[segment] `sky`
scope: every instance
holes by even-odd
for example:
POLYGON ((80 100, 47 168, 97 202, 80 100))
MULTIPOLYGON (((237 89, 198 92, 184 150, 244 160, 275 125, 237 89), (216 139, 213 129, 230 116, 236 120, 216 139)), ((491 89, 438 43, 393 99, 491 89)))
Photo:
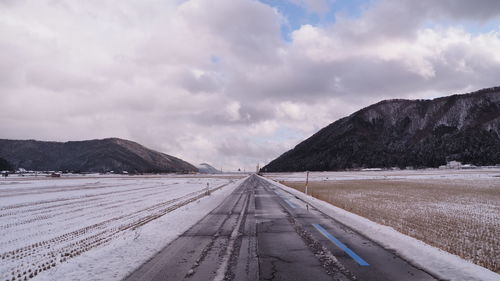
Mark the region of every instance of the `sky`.
POLYGON ((254 170, 258 162, 262 166, 332 122, 380 100, 397 98, 422 99, 469 92, 500 84, 500 1, 494 0, 217 0, 93 0, 80 1, 60 0, 0 0, 0 138, 63 141, 118 137, 132 140, 156 150, 179 157, 193 164, 205 162, 228 171, 239 169, 254 170))

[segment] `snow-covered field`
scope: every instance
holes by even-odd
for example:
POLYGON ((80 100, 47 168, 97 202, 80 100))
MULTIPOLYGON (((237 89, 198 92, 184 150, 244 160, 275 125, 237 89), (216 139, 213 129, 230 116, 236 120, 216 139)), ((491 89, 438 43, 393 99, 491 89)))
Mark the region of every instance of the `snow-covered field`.
POLYGON ((219 204, 237 185, 239 181, 235 176, 102 176, 82 176, 66 177, 60 178, 32 177, 11 177, 0 180, 0 253, 1 260, 0 271, 0 280, 93 280, 120 280, 165 246, 173 239, 191 226, 219 204), (204 196, 208 184, 213 191, 210 196, 204 196))
MULTIPOLYGON (((487 178, 491 180, 500 181, 500 168, 484 168, 480 169, 465 169, 461 170, 443 169, 406 170, 394 170, 372 171, 350 171, 328 172, 309 172, 309 181, 347 180, 365 180, 390 179, 395 180, 399 179, 412 180, 417 180, 448 179, 453 180, 468 179, 487 178)), ((297 172, 295 173, 266 173, 266 176, 279 181, 306 181, 306 172, 297 172)))
MULTIPOLYGON (((355 172, 325 172, 309 174, 309 194, 316 198, 323 200, 352 213, 362 216, 378 224, 388 226, 402 233, 444 250, 496 272, 500 272, 500 209, 500 169, 479 169, 477 170, 438 170, 355 172)), ((303 192, 306 178, 306 173, 293 173, 289 174, 268 174, 267 176, 303 192)))

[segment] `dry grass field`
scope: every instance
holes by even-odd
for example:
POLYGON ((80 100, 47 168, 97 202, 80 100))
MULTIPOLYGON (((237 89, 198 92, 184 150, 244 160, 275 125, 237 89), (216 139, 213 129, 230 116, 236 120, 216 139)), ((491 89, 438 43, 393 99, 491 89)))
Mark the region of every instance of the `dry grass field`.
MULTIPOLYGON (((500 267, 500 178, 479 178, 471 179, 382 179, 326 180, 309 182, 309 194, 317 198, 381 224, 392 227, 400 232, 457 255, 465 259, 499 273, 500 267)), ((280 182, 303 192, 305 183, 298 181, 285 181, 280 182)))

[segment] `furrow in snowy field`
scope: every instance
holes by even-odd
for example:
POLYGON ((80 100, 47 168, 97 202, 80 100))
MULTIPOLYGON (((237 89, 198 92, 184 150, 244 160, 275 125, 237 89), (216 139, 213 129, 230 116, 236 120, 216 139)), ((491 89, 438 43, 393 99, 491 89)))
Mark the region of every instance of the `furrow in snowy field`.
POLYGON ((172 178, 154 179, 140 178, 134 181, 126 178, 127 184, 115 179, 104 179, 96 183, 84 183, 79 187, 73 184, 68 188, 58 185, 57 190, 47 185, 42 188, 53 198, 48 198, 46 193, 36 191, 37 185, 35 180, 30 188, 18 193, 8 191, 9 196, 0 196, 0 227, 2 231, 8 233, 0 238, 2 265, 0 269, 0 278, 8 280, 13 277, 31 278, 76 256, 114 240, 127 232, 138 228, 172 211, 204 196, 207 181, 212 187, 226 185, 230 181, 226 179, 206 179, 200 180, 172 178), (11 204, 10 199, 14 199, 15 204, 11 204), (40 196, 45 198, 37 200, 40 196))

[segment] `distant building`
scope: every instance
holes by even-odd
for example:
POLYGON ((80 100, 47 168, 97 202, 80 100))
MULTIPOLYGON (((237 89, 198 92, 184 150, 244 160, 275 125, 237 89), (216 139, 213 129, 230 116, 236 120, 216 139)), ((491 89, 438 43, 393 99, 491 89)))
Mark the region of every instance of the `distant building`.
POLYGON ((470 164, 465 164, 461 166, 461 169, 473 169, 477 168, 477 166, 470 164))
POLYGON ((439 169, 473 169, 477 168, 477 166, 470 164, 462 164, 461 162, 457 161, 450 161, 445 165, 439 166, 439 169))
POLYGON ((366 168, 362 169, 362 171, 381 171, 384 169, 380 168, 366 168))
POLYGON ((452 161, 448 162, 446 166, 450 169, 460 169, 462 165, 462 163, 457 161, 452 161))

